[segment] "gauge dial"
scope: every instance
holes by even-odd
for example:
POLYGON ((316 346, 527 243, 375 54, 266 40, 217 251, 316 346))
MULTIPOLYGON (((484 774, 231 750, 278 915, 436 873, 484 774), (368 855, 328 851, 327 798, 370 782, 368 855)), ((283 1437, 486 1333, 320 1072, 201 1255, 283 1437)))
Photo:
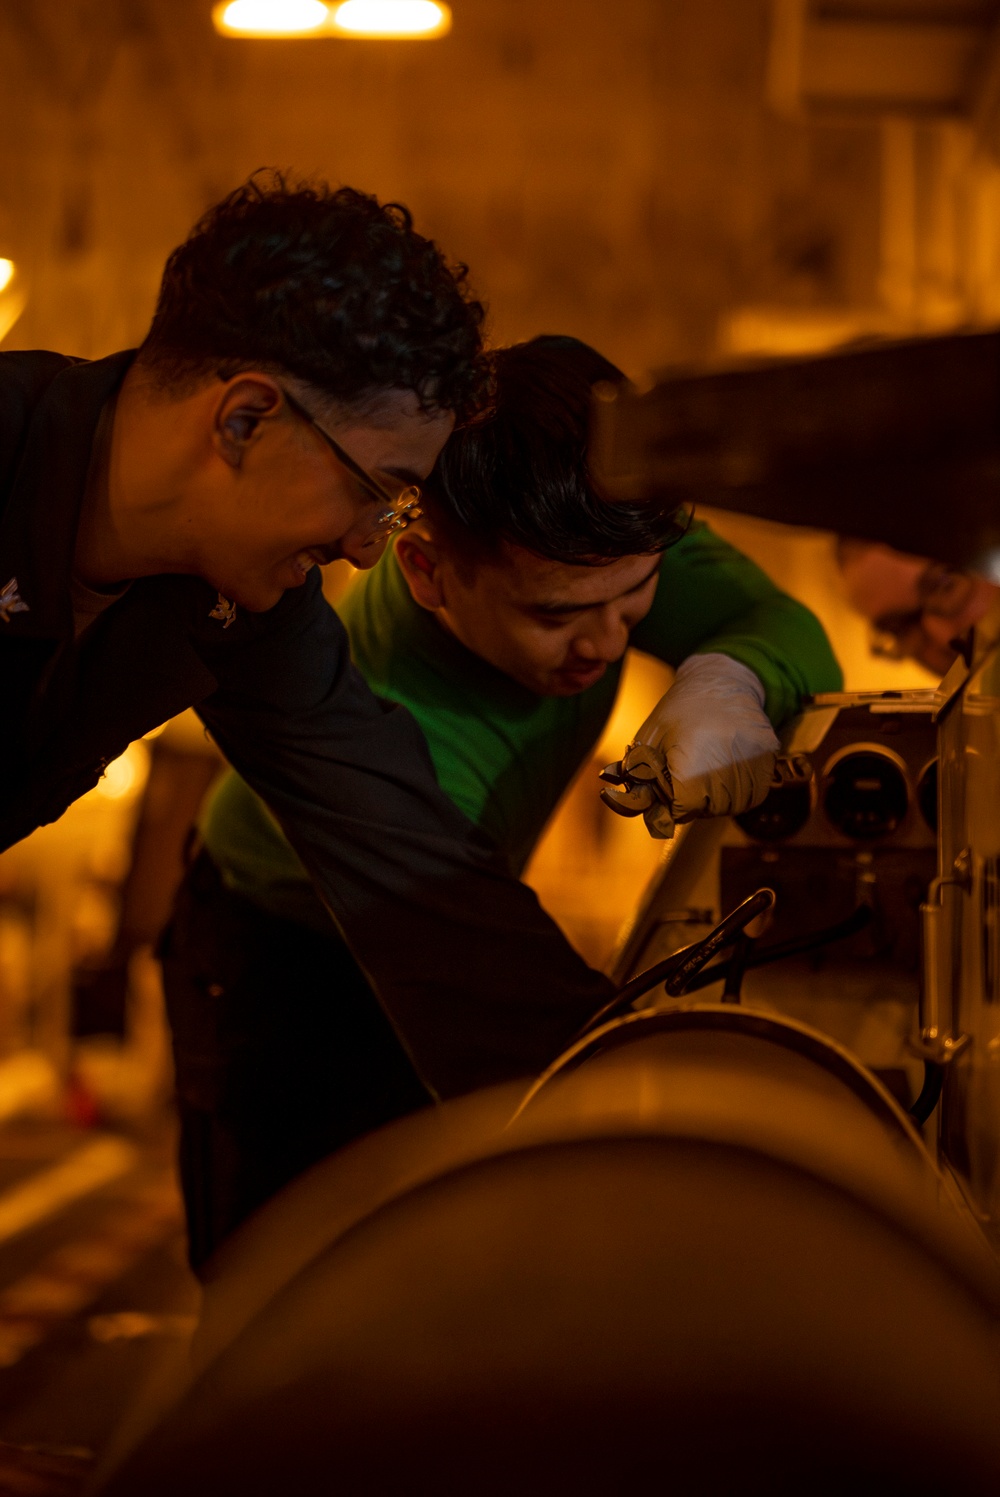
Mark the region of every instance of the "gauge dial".
POLYGON ((823 809, 830 823, 844 835, 852 839, 871 840, 893 833, 906 817, 909 804, 909 789, 904 768, 895 756, 878 747, 856 746, 835 756, 826 767, 822 796, 823 809))

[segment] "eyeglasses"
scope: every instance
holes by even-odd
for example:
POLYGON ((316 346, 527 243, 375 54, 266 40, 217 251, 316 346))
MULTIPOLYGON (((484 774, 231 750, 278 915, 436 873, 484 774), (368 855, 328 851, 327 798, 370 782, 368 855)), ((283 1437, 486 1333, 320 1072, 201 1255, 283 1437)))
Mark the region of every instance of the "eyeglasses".
POLYGON ((388 490, 353 458, 282 385, 282 391, 290 408, 316 430, 332 451, 339 462, 351 475, 368 495, 383 507, 372 523, 372 529, 368 539, 363 543, 365 547, 380 544, 412 522, 423 517, 420 507, 421 491, 418 485, 409 485, 394 499, 388 490))

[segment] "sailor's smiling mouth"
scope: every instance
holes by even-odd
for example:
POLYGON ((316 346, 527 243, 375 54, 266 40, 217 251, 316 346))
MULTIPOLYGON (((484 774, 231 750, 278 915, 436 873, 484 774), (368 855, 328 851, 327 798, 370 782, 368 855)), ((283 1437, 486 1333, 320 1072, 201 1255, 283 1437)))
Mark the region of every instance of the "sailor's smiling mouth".
POLYGON ((307 574, 316 566, 324 566, 337 559, 340 553, 338 547, 332 546, 317 546, 302 550, 296 553, 291 560, 291 566, 298 579, 296 586, 305 581, 307 574))

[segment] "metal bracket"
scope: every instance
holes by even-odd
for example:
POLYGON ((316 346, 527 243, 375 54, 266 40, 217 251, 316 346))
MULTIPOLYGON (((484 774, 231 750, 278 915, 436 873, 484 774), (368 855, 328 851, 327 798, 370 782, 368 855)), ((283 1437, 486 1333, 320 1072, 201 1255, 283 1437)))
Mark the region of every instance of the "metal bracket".
POLYGON ((919 1039, 909 1041, 907 1047, 913 1055, 923 1060, 946 1066, 972 1043, 972 1037, 966 1033, 958 1036, 944 1035, 933 1029, 923 1029, 919 1039))
POLYGON ((946 1066, 972 1042, 969 1034, 955 1036, 948 1031, 946 1019, 952 1006, 939 986, 942 966, 947 964, 948 938, 942 896, 944 887, 953 887, 967 893, 972 885, 972 854, 970 848, 963 848, 954 859, 950 872, 932 881, 927 902, 921 906, 923 941, 923 990, 921 1002, 923 1023, 918 1040, 910 1041, 910 1051, 925 1061, 946 1066))

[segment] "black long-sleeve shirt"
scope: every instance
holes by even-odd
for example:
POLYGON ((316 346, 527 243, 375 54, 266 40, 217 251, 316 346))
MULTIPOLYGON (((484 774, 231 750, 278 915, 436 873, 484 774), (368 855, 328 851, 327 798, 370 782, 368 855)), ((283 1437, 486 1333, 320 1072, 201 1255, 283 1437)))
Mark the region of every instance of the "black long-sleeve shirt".
POLYGON ((51 353, 0 353, 0 849, 60 814, 98 781, 107 764, 132 741, 190 705, 194 706, 229 759, 271 807, 308 869, 429 1087, 442 1097, 541 1069, 612 992, 609 983, 580 960, 528 888, 513 878, 474 828, 438 788, 423 736, 406 710, 375 698, 351 664, 345 630, 322 596, 318 571, 264 615, 239 610, 230 625, 218 616, 218 594, 202 579, 171 574, 137 580, 76 640, 70 596, 75 538, 95 433, 102 408, 123 378, 134 355, 126 352, 91 364, 51 353))

